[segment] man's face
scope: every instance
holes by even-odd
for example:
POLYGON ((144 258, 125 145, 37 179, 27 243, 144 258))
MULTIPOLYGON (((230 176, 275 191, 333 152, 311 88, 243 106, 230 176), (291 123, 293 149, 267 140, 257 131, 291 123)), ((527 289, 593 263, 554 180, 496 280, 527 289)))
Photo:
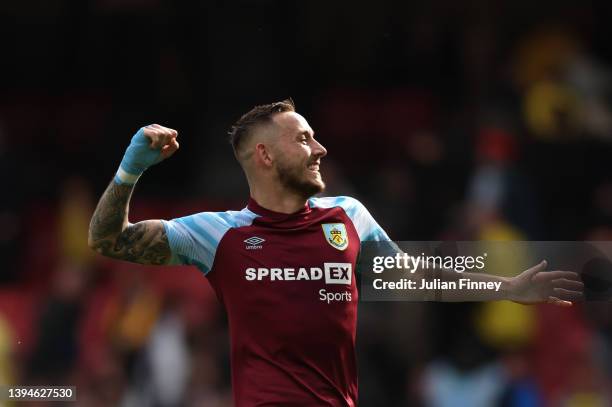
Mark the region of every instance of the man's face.
POLYGON ((309 197, 323 191, 325 186, 319 171, 320 159, 325 156, 327 152, 325 148, 314 139, 314 132, 304 117, 294 112, 284 112, 274 116, 273 120, 279 128, 279 136, 273 148, 275 154, 274 165, 280 181, 284 186, 305 196, 309 197))

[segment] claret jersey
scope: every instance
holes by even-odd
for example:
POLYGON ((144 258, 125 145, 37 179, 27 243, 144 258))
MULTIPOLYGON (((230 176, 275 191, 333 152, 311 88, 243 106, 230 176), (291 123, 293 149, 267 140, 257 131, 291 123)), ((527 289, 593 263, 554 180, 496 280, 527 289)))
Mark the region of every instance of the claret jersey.
POLYGON ((173 255, 173 264, 195 265, 205 274, 227 312, 231 341, 232 384, 235 404, 240 406, 355 406, 357 402, 357 374, 355 356, 355 344, 358 294, 355 278, 355 269, 361 241, 390 240, 359 200, 348 197, 310 198, 302 210, 292 214, 282 214, 265 209, 251 199, 242 211, 205 212, 169 221, 163 221, 173 255))

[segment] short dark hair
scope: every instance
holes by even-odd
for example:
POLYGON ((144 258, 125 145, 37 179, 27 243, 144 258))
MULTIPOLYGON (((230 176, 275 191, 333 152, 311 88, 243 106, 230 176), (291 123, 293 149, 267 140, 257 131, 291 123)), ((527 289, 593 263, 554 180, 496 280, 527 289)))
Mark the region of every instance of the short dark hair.
POLYGON ((238 157, 238 150, 245 140, 249 135, 252 128, 259 124, 270 122, 273 115, 277 113, 288 112, 295 112, 295 105, 292 99, 289 98, 282 101, 269 104, 255 106, 249 111, 240 117, 230 129, 229 133, 229 140, 237 157, 238 157))

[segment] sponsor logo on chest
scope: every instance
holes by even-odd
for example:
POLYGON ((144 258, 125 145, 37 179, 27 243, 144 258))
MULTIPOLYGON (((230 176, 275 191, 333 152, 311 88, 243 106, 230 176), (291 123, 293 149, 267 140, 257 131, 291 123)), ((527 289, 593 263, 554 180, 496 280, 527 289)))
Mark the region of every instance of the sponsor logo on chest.
MULTIPOLYGON (((281 282, 308 281, 320 281, 328 286, 317 291, 318 299, 329 304, 333 302, 353 302, 351 287, 353 278, 352 262, 323 262, 322 267, 249 267, 244 270, 244 279, 249 282, 268 282, 277 284, 281 282)), ((349 237, 344 223, 320 223, 324 240, 333 248, 340 251, 346 250, 349 245, 349 237)), ((246 250, 263 250, 263 244, 266 240, 258 236, 252 236, 244 240, 246 250)), ((273 249, 273 244, 268 240, 266 252, 273 249)), ((315 251, 323 244, 318 237, 316 241, 318 242, 315 251)), ((346 255, 338 253, 342 258, 346 255)))
POLYGON ((331 263, 325 262, 322 269, 318 267, 276 268, 266 268, 262 267, 256 268, 252 267, 245 270, 245 279, 248 281, 299 281, 306 280, 310 281, 317 280, 324 280, 326 284, 343 284, 350 285, 352 281, 352 263, 331 263))
MULTIPOLYGON (((256 268, 252 267, 245 270, 245 279, 250 282, 257 281, 273 282, 300 281, 309 281, 324 280, 325 284, 330 285, 346 285, 351 286, 352 280, 352 263, 339 263, 325 262, 322 267, 295 267, 291 268, 287 267, 269 268, 262 267, 256 268)), ((322 288, 317 291, 318 300, 330 304, 334 302, 340 302, 349 303, 353 301, 353 293, 349 290, 339 291, 330 287, 329 289, 322 288)))

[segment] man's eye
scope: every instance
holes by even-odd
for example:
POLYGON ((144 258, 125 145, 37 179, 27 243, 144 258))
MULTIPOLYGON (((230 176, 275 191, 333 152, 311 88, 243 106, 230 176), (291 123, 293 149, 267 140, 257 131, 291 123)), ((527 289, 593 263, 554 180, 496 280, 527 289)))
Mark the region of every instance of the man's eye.
POLYGON ((308 143, 308 140, 305 138, 304 138, 300 140, 301 143, 306 144, 308 143))

